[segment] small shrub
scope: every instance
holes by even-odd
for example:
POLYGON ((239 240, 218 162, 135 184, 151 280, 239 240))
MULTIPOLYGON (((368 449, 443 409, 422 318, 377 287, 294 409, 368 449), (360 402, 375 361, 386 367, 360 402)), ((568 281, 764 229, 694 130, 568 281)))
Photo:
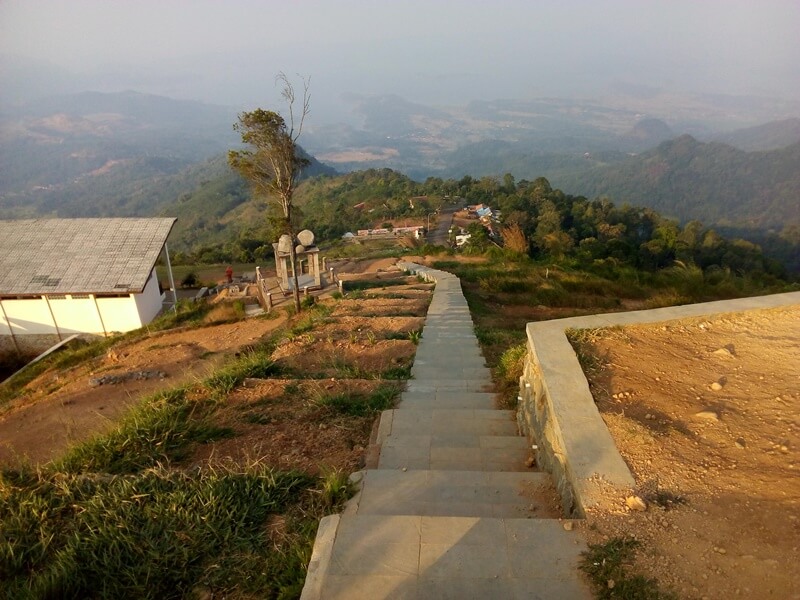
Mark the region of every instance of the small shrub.
POLYGON ((593 347, 593 343, 606 334, 606 330, 599 328, 594 329, 567 329, 565 333, 568 340, 572 346, 583 371, 588 375, 595 373, 601 369, 603 364, 594 351, 593 347))
POLYGON ((197 275, 193 272, 189 272, 180 282, 181 287, 186 288, 193 288, 198 286, 199 282, 197 275))
POLYGON ((623 600, 675 600, 673 593, 660 591, 655 580, 639 575, 633 575, 629 572, 636 550, 640 544, 637 540, 631 539, 615 538, 604 544, 589 545, 589 550, 584 553, 579 567, 587 573, 599 599, 604 600, 618 599, 623 600))
POLYGON ((232 302, 233 311, 237 318, 241 319, 246 316, 246 306, 243 300, 237 299, 232 302))
POLYGON ((523 373, 525 361, 527 354, 527 344, 523 343, 511 347, 500 356, 496 370, 499 379, 504 383, 514 386, 518 384, 519 379, 523 373))
POLYGON ((352 495, 352 486, 349 480, 348 474, 341 469, 329 468, 323 468, 321 476, 321 496, 323 505, 328 508, 332 508, 340 506, 352 495))
POLYGON ((383 371, 380 375, 380 379, 393 380, 406 380, 411 378, 411 365, 400 365, 402 366, 391 367, 383 371))

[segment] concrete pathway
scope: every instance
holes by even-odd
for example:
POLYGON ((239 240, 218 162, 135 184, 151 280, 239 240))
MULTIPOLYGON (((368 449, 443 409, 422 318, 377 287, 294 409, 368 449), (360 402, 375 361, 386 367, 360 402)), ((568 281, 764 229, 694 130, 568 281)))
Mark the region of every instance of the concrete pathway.
POLYGON ((343 514, 324 518, 320 525, 302 596, 303 600, 461 599, 589 599, 592 594, 576 567, 585 543, 577 530, 567 531, 553 502, 557 496, 549 475, 525 467, 525 462, 531 453, 525 438, 519 436, 513 411, 494 410, 490 373, 481 354, 457 276, 402 262, 401 266, 437 281, 409 383, 397 408, 382 413, 377 436, 374 466, 358 474, 359 493, 350 501, 343 514))

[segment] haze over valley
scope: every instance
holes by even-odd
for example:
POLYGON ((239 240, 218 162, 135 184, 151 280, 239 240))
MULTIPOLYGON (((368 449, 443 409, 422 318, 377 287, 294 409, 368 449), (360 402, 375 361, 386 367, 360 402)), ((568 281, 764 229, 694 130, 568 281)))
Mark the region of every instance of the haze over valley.
MULTIPOLYGON (((543 177, 566 192, 656 208, 666 216, 726 227, 761 241, 767 233, 793 240, 800 225, 800 94, 799 45, 790 23, 800 22, 800 9, 792 2, 772 2, 757 8, 745 3, 656 3, 612 2, 603 11, 587 2, 549 3, 504 2, 493 12, 476 3, 376 7, 369 3, 304 3, 302 7, 243 2, 172 4, 75 2, 68 11, 58 3, 27 4, 13 1, 0 4, 0 217, 148 215, 180 213, 181 199, 201 188, 236 180, 220 158, 238 142, 232 127, 238 112, 258 107, 284 109, 273 79, 279 70, 310 78, 313 108, 300 144, 321 163, 309 175, 390 167, 414 179, 512 176, 519 180, 543 177)), ((250 201, 243 190, 238 202, 250 201)))

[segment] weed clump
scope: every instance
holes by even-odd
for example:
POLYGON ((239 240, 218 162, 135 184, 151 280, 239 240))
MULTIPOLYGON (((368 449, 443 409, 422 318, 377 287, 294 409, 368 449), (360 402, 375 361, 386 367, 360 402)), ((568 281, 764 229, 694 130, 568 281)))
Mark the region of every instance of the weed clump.
POLYGON ((655 580, 639 575, 630 574, 630 570, 636 550, 640 544, 637 540, 620 538, 615 538, 606 543, 590 545, 588 550, 584 553, 579 567, 588 575, 599 600, 675 600, 675 594, 659 590, 655 580))
POLYGON ((382 385, 370 394, 366 394, 351 392, 346 392, 330 395, 322 395, 317 401, 320 406, 329 407, 342 414, 353 416, 367 416, 376 414, 393 406, 398 393, 398 388, 394 385, 382 385))
POLYGON ((205 416, 203 404, 189 399, 186 389, 181 388, 155 394, 146 399, 129 413, 114 430, 104 435, 97 436, 73 448, 54 464, 56 470, 72 474, 95 472, 114 474, 134 473, 160 465, 167 465, 181 460, 186 457, 193 444, 204 443, 233 435, 230 429, 216 426, 205 416))

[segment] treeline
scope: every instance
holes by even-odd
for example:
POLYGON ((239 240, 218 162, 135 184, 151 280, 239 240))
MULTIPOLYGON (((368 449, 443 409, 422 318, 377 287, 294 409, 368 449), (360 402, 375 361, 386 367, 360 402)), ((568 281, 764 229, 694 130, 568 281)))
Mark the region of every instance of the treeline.
MULTIPOLYGON (((681 227, 676 221, 664 218, 652 209, 626 205, 618 206, 606 199, 590 200, 581 196, 571 196, 551 187, 544 177, 531 182, 521 181, 512 188, 510 178, 502 186, 498 181, 493 205, 502 211, 502 225, 498 228, 507 250, 537 258, 561 259, 568 256, 587 266, 604 261, 632 266, 639 269, 652 271, 672 266, 677 262, 696 265, 702 269, 722 269, 740 273, 761 273, 784 278, 787 270, 777 261, 766 258, 756 244, 740 239, 728 239, 697 221, 691 221, 681 227)), ((472 245, 484 250, 490 240, 479 233, 472 245)))
MULTIPOLYGON (((646 206, 683 222, 696 218, 717 227, 737 228, 750 239, 757 239, 772 230, 770 249, 784 261, 792 260, 791 254, 780 254, 780 239, 791 241, 793 234, 790 227, 800 227, 800 208, 797 203, 800 186, 800 143, 767 152, 747 152, 719 143, 702 143, 686 135, 659 145, 655 149, 614 164, 576 171, 571 175, 561 173, 551 178, 559 187, 591 197, 605 195, 620 202, 646 206)), ((800 261, 795 255, 793 268, 800 268, 800 261)))
MULTIPOLYGON (((609 200, 572 196, 552 187, 546 178, 515 181, 514 176, 449 179, 431 177, 421 183, 390 169, 372 169, 339 176, 320 175, 302 182, 297 194, 296 227, 312 229, 320 240, 338 239, 346 232, 380 225, 384 222, 409 217, 422 219, 446 203, 472 204, 483 203, 501 211, 501 219, 493 226, 495 237, 476 222, 469 230, 473 235, 467 252, 482 252, 499 245, 508 253, 527 256, 539 260, 574 260, 585 268, 610 268, 615 264, 653 271, 679 264, 694 265, 700 269, 764 275, 768 277, 786 277, 786 268, 781 262, 766 257, 757 244, 741 239, 730 239, 694 220, 681 226, 677 221, 663 217, 653 209, 617 204, 609 200)), ((278 237, 278 225, 270 224, 270 208, 263 200, 244 202, 240 195, 248 192, 228 181, 233 188, 213 194, 219 203, 204 202, 201 211, 193 211, 192 228, 183 232, 187 242, 177 262, 247 262, 269 258, 272 252, 271 242, 278 237), (230 207, 218 199, 234 196, 236 220, 241 225, 234 231, 218 222, 220 212, 231 221, 230 207), (217 228, 231 232, 222 243, 202 243, 212 239, 202 233, 217 228), (192 244, 193 229, 197 238, 192 244)))

